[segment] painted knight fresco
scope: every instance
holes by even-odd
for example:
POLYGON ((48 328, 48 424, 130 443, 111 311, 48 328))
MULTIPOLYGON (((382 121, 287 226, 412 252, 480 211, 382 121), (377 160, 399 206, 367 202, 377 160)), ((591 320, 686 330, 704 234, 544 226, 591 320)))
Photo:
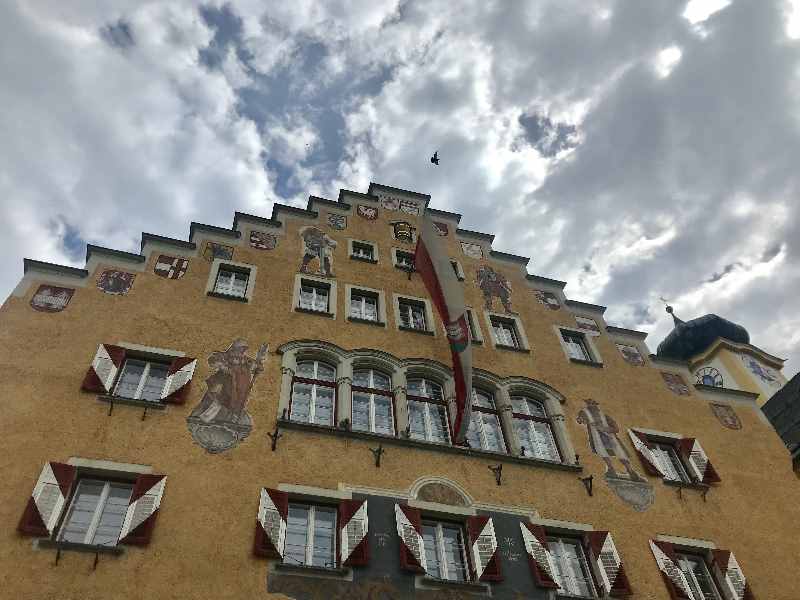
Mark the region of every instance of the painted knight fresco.
POLYGON ((227 350, 213 352, 208 359, 208 364, 214 371, 206 381, 207 389, 202 400, 187 418, 188 427, 194 440, 210 453, 219 453, 234 447, 249 435, 252 429, 252 420, 246 409, 250 392, 257 377, 262 372, 268 346, 263 343, 254 359, 247 355, 248 345, 246 341, 240 338, 233 341, 227 350))
POLYGON ((478 268, 476 273, 478 286, 482 291, 484 298, 485 306, 487 310, 492 310, 494 297, 498 297, 503 305, 505 312, 512 313, 511 293, 512 291, 510 284, 504 275, 496 271, 491 267, 485 265, 478 268))
POLYGON ((587 398, 585 407, 580 410, 576 419, 579 424, 586 425, 588 438, 592 452, 603 459, 606 465, 605 480, 616 494, 624 501, 638 511, 644 511, 652 504, 654 497, 652 485, 632 467, 630 456, 618 437, 620 429, 616 421, 610 416, 604 413, 597 402, 587 398), (618 459, 627 474, 621 474, 614 469, 614 457, 618 459))
POLYGON ((334 277, 332 266, 333 257, 332 256, 333 249, 337 248, 337 242, 319 229, 312 226, 301 228, 300 233, 303 244, 303 257, 300 272, 305 273, 309 273, 309 265, 316 258, 318 262, 317 274, 329 277, 334 277))

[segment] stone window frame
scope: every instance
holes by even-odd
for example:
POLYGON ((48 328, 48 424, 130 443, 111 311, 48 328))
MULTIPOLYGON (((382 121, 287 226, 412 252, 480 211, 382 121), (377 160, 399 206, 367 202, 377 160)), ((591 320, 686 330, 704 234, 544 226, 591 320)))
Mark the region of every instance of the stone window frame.
POLYGON ((207 296, 241 301, 249 304, 253 299, 256 282, 257 270, 257 266, 250 264, 237 262, 220 258, 215 258, 212 262, 205 290, 207 296), (245 271, 248 273, 248 281, 245 295, 241 297, 226 294, 222 294, 214 291, 219 271, 222 266, 233 268, 230 270, 245 271))
POLYGON ((374 264, 379 264, 379 253, 378 244, 373 241, 349 238, 347 240, 348 256, 350 260, 354 260, 374 264), (372 248, 373 258, 371 259, 362 258, 354 255, 354 244, 368 245, 372 248))
POLYGON ((399 263, 397 256, 397 252, 401 252, 405 254, 411 255, 413 260, 414 253, 407 248, 400 248, 392 247, 391 250, 393 266, 396 268, 407 272, 415 270, 412 259, 412 267, 408 267, 404 265, 399 263))
POLYGON ((601 355, 594 340, 599 336, 593 335, 587 335, 586 331, 575 327, 560 325, 553 325, 558 340, 567 361, 578 364, 582 364, 601 367, 604 365, 601 355), (585 361, 574 358, 570 355, 567 343, 563 338, 562 332, 570 332, 582 336, 584 342, 589 351, 591 360, 585 361))
MULTIPOLYGON (((467 306, 466 309, 467 317, 471 322, 474 329, 474 337, 471 337, 472 343, 483 345, 485 340, 480 323, 478 313, 474 308, 467 306)), ((470 330, 470 335, 473 336, 472 330, 470 330)), ((469 327, 469 320, 468 325, 469 327)))
POLYGON ((437 337, 437 331, 436 322, 431 301, 426 298, 417 297, 406 294, 402 294, 392 293, 395 326, 398 331, 417 333, 437 337), (424 330, 415 329, 402 326, 401 322, 400 299, 424 305, 424 312, 426 321, 424 330))
POLYGON ((337 288, 337 281, 334 279, 303 273, 296 274, 293 289, 292 302, 290 310, 298 313, 323 316, 336 320, 338 299, 337 288), (311 281, 317 283, 325 285, 329 288, 328 312, 301 309, 299 305, 300 297, 300 292, 303 280, 311 281))
POLYGON ((451 258, 450 257, 449 261, 452 267, 457 278, 460 282, 464 282, 466 279, 466 275, 462 265, 457 259, 451 258))
POLYGON ((488 311, 484 310, 484 317, 489 333, 490 339, 494 348, 502 350, 506 350, 530 353, 530 344, 524 328, 523 323, 519 315, 502 312, 488 311), (502 344, 500 344, 497 338, 491 318, 495 318, 513 322, 520 345, 519 348, 502 344))
POLYGON ((345 298, 346 318, 349 322, 358 323, 362 323, 385 327, 387 323, 386 294, 383 290, 371 288, 364 286, 352 284, 345 284, 345 298), (377 297, 377 321, 370 321, 367 319, 355 318, 350 315, 350 304, 353 291, 362 292, 373 295, 377 297))

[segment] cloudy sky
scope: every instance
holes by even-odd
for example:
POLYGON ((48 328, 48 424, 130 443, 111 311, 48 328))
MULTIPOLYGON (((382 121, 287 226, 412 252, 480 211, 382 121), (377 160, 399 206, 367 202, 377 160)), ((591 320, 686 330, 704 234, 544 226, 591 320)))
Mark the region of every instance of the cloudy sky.
POLYGON ((86 242, 137 252, 141 231, 186 238, 190 220, 229 227, 235 210, 268 216, 275 201, 304 207, 309 193, 335 199, 340 188, 364 191, 370 181, 431 193, 433 207, 463 213, 462 227, 496 234, 495 249, 531 256, 530 272, 568 281, 568 297, 608 305, 608 322, 649 331, 651 351, 671 327, 659 298, 666 297, 685 320, 712 311, 747 326, 755 344, 786 359, 789 375, 800 368, 800 0, 479 0, 472 3, 443 0, 293 0, 289 2, 234 0, 230 2, 7 0, 0 5, 0 293, 4 299, 21 276, 23 256, 82 267, 86 242), (427 159, 435 149, 443 160, 437 169, 427 159))

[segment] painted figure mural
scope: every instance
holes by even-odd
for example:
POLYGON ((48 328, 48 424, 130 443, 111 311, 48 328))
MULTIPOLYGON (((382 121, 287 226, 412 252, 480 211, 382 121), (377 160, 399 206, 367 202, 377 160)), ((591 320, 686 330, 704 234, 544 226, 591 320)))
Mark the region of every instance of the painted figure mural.
POLYGON ((493 306, 493 300, 495 297, 499 298, 506 313, 512 313, 511 293, 512 291, 510 284, 504 275, 496 271, 491 267, 485 265, 477 268, 477 283, 483 294, 486 310, 492 310, 493 306))
POLYGON ((136 274, 121 271, 114 269, 109 269, 102 272, 99 277, 97 283, 97 287, 105 293, 113 295, 126 295, 131 288, 136 274))
POLYGON ((733 430, 738 430, 742 429, 742 424, 734 409, 729 405, 717 403, 710 403, 711 410, 721 424, 726 427, 733 430))
POLYGON ((231 246, 215 242, 207 241, 203 252, 203 256, 207 261, 212 262, 215 258, 220 258, 224 260, 233 260, 234 248, 231 246))
POLYGON ((576 419, 579 424, 586 425, 587 429, 587 434, 592 452, 603 459, 606 465, 604 478, 614 492, 624 501, 638 511, 644 511, 652 504, 654 497, 652 485, 632 467, 630 456, 618 437, 620 427, 612 417, 604 413, 597 402, 591 398, 584 401, 586 406, 580 410, 576 419), (625 470, 625 474, 619 473, 614 467, 614 458, 616 458, 625 470))
POLYGON ((317 274, 329 277, 334 277, 332 266, 333 257, 332 252, 337 246, 337 242, 326 234, 317 228, 312 226, 301 228, 300 233, 303 244, 303 257, 300 272, 305 273, 310 273, 309 268, 310 263, 316 258, 318 262, 317 274))
POLYGON ((268 349, 267 344, 262 344, 255 358, 247 356, 248 343, 239 337, 231 343, 227 350, 213 352, 208 359, 208 364, 214 372, 206 381, 207 389, 202 399, 187 418, 188 429, 196 442, 210 453, 219 453, 234 447, 249 435, 252 429, 252 420, 246 409, 248 398, 257 377, 263 371, 268 349))
POLYGON ((251 247, 261 250, 272 250, 276 248, 278 243, 277 237, 273 234, 255 230, 250 231, 250 243, 251 247))

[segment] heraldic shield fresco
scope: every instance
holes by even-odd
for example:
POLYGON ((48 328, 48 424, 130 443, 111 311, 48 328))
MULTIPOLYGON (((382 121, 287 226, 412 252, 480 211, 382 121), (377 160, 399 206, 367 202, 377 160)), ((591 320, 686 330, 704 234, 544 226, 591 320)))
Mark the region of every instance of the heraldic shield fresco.
POLYGON ((187 418, 187 426, 195 442, 212 454, 217 454, 235 447, 251 433, 253 426, 252 419, 246 410, 249 395, 258 376, 263 371, 268 349, 267 344, 262 344, 254 358, 248 356, 248 342, 239 338, 233 341, 227 350, 212 352, 207 361, 213 372, 206 381, 207 389, 202 399, 187 418))
POLYGON ((584 401, 586 406, 580 410, 576 419, 579 424, 586 425, 588 438, 592 452, 603 459, 606 465, 605 480, 608 485, 620 499, 638 512, 645 512, 654 502, 654 489, 651 483, 633 468, 630 457, 625 447, 618 438, 619 426, 612 417, 604 413, 595 400, 588 399, 584 401), (615 469, 615 457, 626 472, 621 473, 615 469))

